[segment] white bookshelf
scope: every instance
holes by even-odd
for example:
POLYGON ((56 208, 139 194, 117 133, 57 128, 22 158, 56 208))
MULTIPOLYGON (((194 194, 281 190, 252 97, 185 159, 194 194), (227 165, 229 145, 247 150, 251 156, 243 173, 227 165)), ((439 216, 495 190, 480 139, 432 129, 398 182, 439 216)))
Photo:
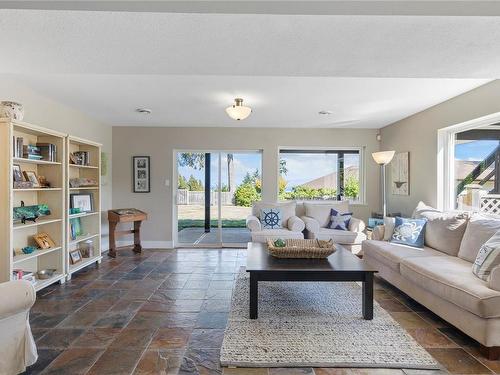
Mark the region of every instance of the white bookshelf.
POLYGON ((0 281, 4 282, 10 280, 14 269, 35 273, 44 269, 55 269, 54 276, 49 279, 37 279, 34 289, 39 290, 58 281, 63 282, 66 273, 65 254, 65 215, 66 211, 64 158, 66 154, 66 135, 62 133, 23 122, 12 121, 8 119, 0 119, 0 143, 6 147, 0 147, 0 170, 2 182, 0 186, 0 198, 2 209, 0 213, 0 281), (56 161, 27 159, 14 153, 16 137, 22 138, 24 145, 34 145, 38 142, 43 143, 50 143, 57 146, 56 161), (14 188, 13 165, 19 165, 23 171, 33 171, 38 176, 44 176, 51 185, 51 188, 14 188), (34 222, 28 221, 24 224, 13 220, 13 208, 21 206, 21 201, 26 206, 41 204, 47 204, 50 210, 50 215, 40 217, 34 222), (21 249, 26 246, 36 246, 33 236, 40 233, 47 233, 56 245, 48 249, 39 249, 30 254, 24 254, 21 249))
POLYGON ((101 190, 100 186, 101 144, 68 135, 66 139, 66 204, 67 208, 65 217, 66 225, 66 267, 67 279, 71 278, 72 274, 94 263, 100 263, 102 258, 101 249, 101 190), (83 212, 70 214, 71 202, 71 197, 75 194, 91 194, 93 203, 91 212, 83 212), (93 257, 84 258, 78 263, 72 264, 69 254, 72 251, 77 249, 88 241, 92 244, 94 251, 93 257), (84 165, 72 164, 70 160, 70 154, 79 151, 87 151, 90 157, 88 165, 84 165), (71 187, 70 182, 74 178, 87 178, 94 179, 96 184, 92 186, 71 187), (75 238, 72 234, 71 223, 77 220, 80 222, 81 232, 75 238))

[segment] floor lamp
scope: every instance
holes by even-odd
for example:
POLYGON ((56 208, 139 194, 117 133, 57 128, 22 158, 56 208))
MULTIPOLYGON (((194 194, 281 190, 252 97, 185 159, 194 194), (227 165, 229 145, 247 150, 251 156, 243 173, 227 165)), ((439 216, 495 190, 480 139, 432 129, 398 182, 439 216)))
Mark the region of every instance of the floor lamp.
POLYGON ((382 176, 382 190, 383 210, 383 217, 387 217, 386 198, 386 187, 385 166, 390 163, 394 156, 395 151, 382 151, 378 152, 371 153, 375 162, 381 166, 382 176))

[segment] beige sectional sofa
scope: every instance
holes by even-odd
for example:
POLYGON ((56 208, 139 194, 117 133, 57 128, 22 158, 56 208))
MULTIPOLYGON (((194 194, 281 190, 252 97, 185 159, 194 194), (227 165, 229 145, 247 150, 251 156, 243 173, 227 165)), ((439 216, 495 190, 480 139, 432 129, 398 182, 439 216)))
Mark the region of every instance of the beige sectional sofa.
POLYGON ((466 219, 454 217, 448 213, 437 214, 435 209, 431 215, 431 219, 427 222, 429 237, 424 248, 420 249, 392 243, 385 240, 384 226, 379 226, 374 229, 372 239, 364 242, 362 246, 365 260, 378 269, 380 276, 435 313, 480 343, 485 354, 491 359, 500 357, 500 265, 493 270, 488 281, 484 281, 472 274, 472 264, 481 244, 487 241, 500 227, 500 220, 476 214, 466 219), (433 242, 439 249, 429 246, 429 241, 433 242))

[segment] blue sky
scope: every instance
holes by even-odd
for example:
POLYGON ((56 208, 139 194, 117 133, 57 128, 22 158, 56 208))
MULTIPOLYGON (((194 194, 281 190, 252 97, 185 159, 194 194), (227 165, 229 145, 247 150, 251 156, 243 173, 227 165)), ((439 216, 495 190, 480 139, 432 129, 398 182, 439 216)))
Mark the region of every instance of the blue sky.
POLYGON ((455 159, 462 160, 481 161, 498 146, 499 142, 491 140, 481 140, 479 141, 474 141, 466 143, 458 144, 455 147, 455 159))
MULTIPOLYGON (((257 153, 235 153, 233 156, 235 179, 237 185, 241 183, 247 172, 254 173, 257 169, 261 174, 261 154, 257 153)), ((204 181, 204 170, 197 170, 187 167, 179 167, 178 173, 188 179, 192 175, 197 179, 204 181)), ((213 153, 211 157, 211 166, 212 188, 216 187, 218 180, 218 153, 213 153)), ((226 154, 222 152, 222 174, 221 178, 224 185, 227 185, 227 161, 226 154)))
MULTIPOLYGON (((333 154, 282 154, 282 158, 286 158, 288 172, 285 178, 288 182, 287 191, 293 186, 299 185, 330 173, 336 172, 336 163, 337 157, 333 154)), ((253 173, 256 170, 262 171, 261 162, 261 154, 255 153, 234 153, 234 165, 236 185, 240 184, 247 172, 253 173)), ((179 174, 184 176, 187 180, 191 174, 197 179, 204 180, 204 171, 197 170, 187 167, 179 167, 179 174)), ((216 153, 211 156, 212 180, 212 188, 215 188, 218 180, 217 170, 218 166, 218 154, 216 153)), ((223 184, 227 184, 227 161, 226 156, 223 152, 222 157, 222 180, 223 184)), ((346 155, 345 162, 346 167, 358 164, 358 155, 346 155)))

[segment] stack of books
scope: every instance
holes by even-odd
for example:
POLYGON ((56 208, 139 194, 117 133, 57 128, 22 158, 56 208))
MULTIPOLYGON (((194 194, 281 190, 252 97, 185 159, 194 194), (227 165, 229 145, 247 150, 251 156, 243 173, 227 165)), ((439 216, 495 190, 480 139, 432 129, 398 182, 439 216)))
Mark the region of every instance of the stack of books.
POLYGON ((20 269, 14 269, 11 278, 12 281, 17 280, 25 280, 30 282, 31 284, 36 285, 37 281, 35 276, 33 272, 29 271, 24 271, 20 269))
POLYGON ((73 153, 73 154, 76 160, 76 164, 85 166, 89 166, 90 164, 90 153, 87 151, 77 151, 73 153))
POLYGON ((40 148, 34 145, 27 145, 23 146, 23 158, 33 160, 41 160, 44 158, 42 157, 40 148))
POLYGON ((40 153, 44 161, 45 160, 50 161, 55 163, 57 159, 56 154, 56 145, 49 143, 37 143, 36 146, 40 149, 40 153))

